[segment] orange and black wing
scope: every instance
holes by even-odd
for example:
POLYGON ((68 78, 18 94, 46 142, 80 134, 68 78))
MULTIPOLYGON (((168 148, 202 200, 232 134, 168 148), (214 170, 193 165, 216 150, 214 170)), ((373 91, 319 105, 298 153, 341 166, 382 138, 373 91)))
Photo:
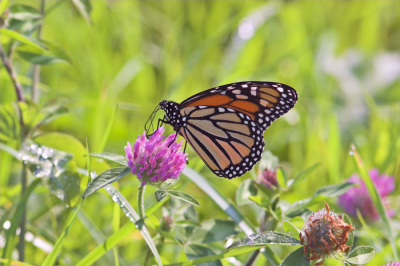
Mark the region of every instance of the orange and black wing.
POLYGON ((297 100, 297 94, 295 90, 288 86, 281 84, 269 82, 239 82, 214 88, 193 96, 180 104, 179 111, 185 122, 179 132, 183 136, 211 170, 217 175, 231 179, 242 175, 251 169, 260 160, 264 145, 263 133, 271 123, 291 109, 297 100))
POLYGON ((222 107, 208 107, 204 108, 189 108, 184 111, 190 110, 184 124, 181 128, 179 132, 188 142, 195 151, 206 164, 216 175, 230 179, 242 175, 251 169, 258 160, 259 162, 264 147, 263 132, 248 115, 235 110, 222 107))
POLYGON ((247 82, 241 82, 228 84, 210 89, 197 94, 189 98, 180 104, 179 108, 182 114, 186 108, 195 107, 223 107, 233 109, 247 115, 264 131, 269 127, 272 122, 292 109, 298 98, 297 92, 289 86, 280 83, 251 81, 247 82))

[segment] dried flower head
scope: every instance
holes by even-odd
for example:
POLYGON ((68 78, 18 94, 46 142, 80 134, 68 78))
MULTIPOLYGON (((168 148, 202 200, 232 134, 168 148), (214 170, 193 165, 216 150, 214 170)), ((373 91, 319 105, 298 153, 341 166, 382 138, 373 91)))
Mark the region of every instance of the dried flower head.
POLYGON ((390 262, 388 263, 382 266, 400 266, 400 262, 390 262))
MULTIPOLYGON (((363 180, 357 175, 353 175, 347 181, 347 182, 359 184, 359 187, 354 187, 350 189, 345 193, 339 197, 338 204, 348 213, 353 216, 357 216, 356 210, 359 209, 362 216, 366 219, 372 221, 377 221, 380 217, 374 205, 370 196, 367 188, 363 180)), ((396 213, 389 208, 386 197, 393 191, 395 187, 394 178, 390 176, 386 176, 385 174, 379 175, 379 169, 373 169, 368 172, 379 193, 386 207, 389 217, 391 217, 396 213)))
POLYGON ((337 252, 348 252, 352 248, 345 244, 349 238, 349 232, 355 229, 353 226, 343 221, 342 216, 330 211, 328 204, 325 202, 326 209, 320 210, 317 212, 311 214, 305 224, 303 229, 300 233, 300 238, 301 242, 304 246, 304 254, 307 254, 308 248, 311 255, 307 260, 322 260, 314 265, 322 265, 324 262, 326 257, 337 252))
POLYGON ((163 142, 164 127, 160 127, 148 140, 146 137, 145 131, 142 136, 139 135, 132 149, 130 142, 125 146, 126 156, 128 160, 128 165, 131 169, 132 174, 136 175, 138 179, 142 181, 142 185, 149 184, 159 187, 157 186, 169 179, 177 179, 186 165, 187 160, 186 155, 180 149, 182 145, 182 142, 178 143, 174 142, 175 134, 169 135, 163 142))

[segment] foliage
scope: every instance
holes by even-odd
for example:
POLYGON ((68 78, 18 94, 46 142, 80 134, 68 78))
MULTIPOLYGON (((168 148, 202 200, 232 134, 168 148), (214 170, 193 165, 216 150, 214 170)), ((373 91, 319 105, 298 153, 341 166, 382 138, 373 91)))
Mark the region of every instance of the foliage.
MULTIPOLYGON (((0 263, 27 265, 238 265, 310 265, 302 247, 290 247, 300 244, 299 234, 308 215, 323 206, 324 199, 339 214, 336 199, 354 185, 344 181, 358 171, 383 222, 369 223, 360 215, 351 221, 345 214, 343 220, 355 226, 346 244, 352 248, 349 252, 328 258, 324 265, 381 265, 391 260, 398 261, 398 206, 392 205, 396 215, 388 217, 384 203, 367 172, 374 167, 394 177, 397 185, 400 174, 400 118, 399 38, 400 8, 396 1, 339 2, 291 1, 107 1, 80 0, 61 1, 0 0, 0 263), (267 80, 286 83, 299 91, 299 101, 294 109, 268 129, 265 135, 267 150, 257 169, 238 178, 226 180, 212 174, 191 148, 187 149, 189 162, 178 182, 165 184, 159 188, 147 187, 144 197, 122 154, 127 141, 135 140, 155 106, 163 99, 181 101, 198 92, 221 84, 246 80, 267 80), (266 177, 276 179, 275 186, 263 186, 266 177), (268 168, 268 175, 262 173, 268 168)), ((399 185, 387 201, 398 202, 399 185)))

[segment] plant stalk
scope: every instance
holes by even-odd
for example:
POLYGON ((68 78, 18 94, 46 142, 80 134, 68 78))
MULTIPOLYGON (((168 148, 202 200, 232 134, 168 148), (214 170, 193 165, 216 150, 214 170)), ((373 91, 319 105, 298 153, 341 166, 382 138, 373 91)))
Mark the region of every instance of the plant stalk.
POLYGON ((2 45, 0 43, 0 57, 2 61, 4 66, 10 77, 14 86, 16 92, 17 98, 18 101, 25 102, 25 99, 23 93, 22 87, 18 79, 17 74, 13 67, 11 60, 8 58, 4 52, 2 45))
MULTIPOLYGON (((32 101, 36 103, 38 102, 39 98, 39 92, 40 72, 40 65, 34 65, 33 72, 32 91, 32 101)), ((44 25, 44 16, 45 4, 46 0, 41 0, 40 12, 42 17, 42 24, 38 26, 37 37, 39 39, 41 38, 43 23, 44 25)))
POLYGON ((145 186, 146 185, 141 185, 139 186, 138 199, 138 204, 139 216, 143 223, 144 223, 145 217, 144 198, 145 186))
MULTIPOLYGON (((25 254, 25 244, 26 224, 26 212, 27 208, 25 206, 20 223, 20 231, 18 247, 19 255, 19 261, 26 261, 24 260, 25 254)), ((27 183, 27 173, 25 164, 23 163, 22 173, 21 182, 21 196, 23 195, 26 189, 27 183)))

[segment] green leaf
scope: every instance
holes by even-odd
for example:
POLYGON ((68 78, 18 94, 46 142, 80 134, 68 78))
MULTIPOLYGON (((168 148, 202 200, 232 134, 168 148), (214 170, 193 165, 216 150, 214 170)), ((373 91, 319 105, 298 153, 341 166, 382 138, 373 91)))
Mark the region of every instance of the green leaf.
POLYGON ((257 188, 254 184, 255 182, 251 179, 247 179, 241 183, 236 193, 236 201, 239 206, 241 206, 252 202, 249 198, 249 197, 258 195, 257 194, 257 188))
POLYGON ((174 243, 180 246, 183 246, 183 243, 181 242, 170 233, 166 231, 161 231, 161 235, 167 240, 169 240, 174 243))
POLYGON ((196 229, 190 239, 190 243, 210 243, 218 241, 223 240, 232 235, 239 233, 236 229, 236 224, 234 221, 220 220, 212 219, 201 223, 201 227, 196 229))
POLYGON ((4 104, 0 105, 0 140, 6 142, 19 139, 21 134, 21 130, 16 108, 10 103, 6 103, 8 104, 4 104))
POLYGON ((101 188, 118 180, 130 173, 130 168, 128 167, 116 167, 105 171, 92 180, 87 187, 82 196, 84 198, 88 196, 101 188))
POLYGON ((302 215, 297 213, 304 211, 301 209, 303 209, 312 205, 316 203, 318 203, 326 199, 327 198, 340 196, 352 187, 356 186, 356 184, 350 183, 341 183, 343 184, 330 185, 319 189, 315 192, 313 197, 301 200, 291 205, 286 211, 285 215, 288 217, 294 217, 297 215, 302 215))
POLYGON ((309 257, 309 254, 305 255, 303 251, 303 248, 299 248, 290 254, 285 258, 280 266, 294 266, 292 265, 301 266, 309 266, 311 262, 306 259, 309 257))
POLYGON ((67 63, 72 64, 72 59, 64 49, 60 46, 54 43, 47 41, 42 40, 41 43, 47 47, 48 51, 44 52, 42 51, 32 50, 32 48, 28 46, 18 46, 17 50, 19 57, 33 64, 40 65, 47 65, 55 63, 67 63))
POLYGON ((9 18, 11 19, 24 20, 37 19, 42 17, 40 11, 31 6, 23 4, 15 4, 10 7, 10 11, 9 18))
POLYGON ((285 171, 281 168, 280 167, 277 171, 277 180, 279 184, 280 187, 285 188, 287 187, 287 175, 285 171))
POLYGON ((285 212, 285 217, 288 217, 290 219, 298 218, 302 219, 302 218, 304 219, 312 213, 308 208, 298 208, 300 209, 295 209, 285 212))
POLYGON ((77 8, 81 15, 86 21, 88 24, 92 24, 90 14, 91 10, 92 10, 90 2, 87 0, 72 0, 72 2, 76 8, 77 8))
POLYGON ((321 163, 317 163, 313 165, 305 170, 304 170, 297 175, 294 179, 290 180, 289 179, 288 185, 288 189, 292 188, 293 187, 299 182, 301 181, 310 174, 314 171, 321 165, 322 165, 321 163))
POLYGON ((42 18, 42 14, 38 10, 31 6, 23 4, 15 4, 10 7, 10 12, 8 18, 9 18, 8 29, 17 31, 18 32, 23 33, 27 35, 31 35, 33 31, 37 29, 43 22, 42 18))
POLYGON ((127 158, 124 156, 114 153, 102 152, 104 153, 91 153, 90 156, 100 158, 107 160, 112 161, 121 165, 128 166, 127 158))
POLYGON ((194 197, 189 194, 183 192, 172 190, 168 190, 167 193, 174 197, 182 200, 197 206, 200 206, 200 203, 194 197))
POLYGON ((84 145, 77 139, 71 135, 63 133, 55 132, 49 132, 51 133, 46 133, 35 136, 33 140, 38 143, 46 146, 52 148, 69 153, 73 154, 76 162, 79 167, 86 167, 87 162, 86 157, 86 149, 84 145))
POLYGON ((357 186, 357 184, 344 182, 346 183, 333 185, 329 185, 321 188, 317 190, 314 194, 315 196, 320 195, 328 197, 337 197, 343 194, 349 189, 355 186, 357 186))
POLYGON ((53 248, 53 249, 48 255, 44 261, 41 265, 44 266, 52 266, 54 265, 63 243, 67 235, 69 230, 73 223, 82 205, 83 201, 84 200, 82 200, 76 209, 63 231, 61 235, 57 240, 53 248))
POLYGON ((42 44, 37 40, 32 37, 25 36, 15 31, 10 30, 6 29, 0 29, 0 33, 5 35, 16 40, 21 42, 21 43, 25 44, 29 47, 35 51, 39 53, 44 52, 48 49, 44 44, 42 44))
MULTIPOLYGON (((184 249, 185 253, 189 260, 191 259, 195 259, 208 256, 215 255, 215 254, 212 250, 212 249, 204 245, 194 244, 189 244, 184 247, 184 249)), ((208 261, 207 263, 199 264, 197 265, 208 266, 222 266, 222 263, 218 260, 214 260, 216 261, 208 261)))
POLYGON ((391 228, 391 224, 389 223, 389 219, 384 205, 379 193, 376 188, 369 174, 367 169, 364 164, 360 155, 357 151, 354 145, 351 145, 352 151, 354 155, 360 176, 364 182, 367 188, 372 201, 378 212, 382 220, 387 233, 387 236, 391 245, 392 251, 394 255, 395 260, 398 260, 398 256, 397 249, 395 241, 393 237, 394 235, 391 228))
POLYGON ((168 195, 168 192, 163 190, 157 190, 155 193, 156 201, 158 202, 162 201, 166 199, 168 195))
POLYGON ((356 248, 347 256, 346 262, 353 264, 358 264, 356 265, 365 264, 368 262, 373 258, 375 254, 375 250, 371 247, 365 246, 360 246, 356 248))
POLYGON ((301 230, 294 226, 291 222, 287 221, 284 221, 282 225, 283 225, 283 229, 287 232, 293 232, 296 237, 297 235, 296 239, 299 239, 299 234, 301 230))
POLYGON ((1 16, 8 7, 11 2, 11 0, 4 0, 0 1, 0 14, 1 16))
POLYGON ((63 106, 53 106, 49 107, 42 109, 42 113, 44 113, 44 117, 36 124, 30 132, 29 136, 32 136, 35 132, 40 126, 45 125, 49 123, 55 119, 61 116, 68 114, 69 111, 67 107, 63 106))
POLYGON ((2 150, 12 155, 15 159, 20 160, 21 160, 19 152, 11 147, 2 143, 0 143, 0 150, 2 150))
POLYGON ((73 61, 71 57, 67 51, 61 46, 59 44, 55 43, 45 40, 41 40, 41 42, 45 44, 49 49, 49 50, 46 54, 55 58, 54 60, 57 59, 61 62, 63 62, 71 64, 73 63, 73 61))
POLYGON ((248 198, 259 206, 265 209, 269 209, 270 203, 269 199, 265 197, 261 196, 251 196, 248 198))
POLYGON ((26 52, 18 50, 17 49, 18 56, 23 59, 35 65, 41 65, 43 66, 55 63, 59 63, 64 62, 66 61, 60 59, 56 57, 50 56, 46 54, 42 54, 26 52))
POLYGON ((157 202, 146 208, 145 213, 146 216, 149 216, 162 206, 166 201, 167 197, 165 198, 161 201, 157 202))
POLYGON ((54 195, 63 201, 67 207, 74 206, 79 201, 81 176, 80 175, 76 164, 71 154, 52 149, 46 146, 31 142, 32 141, 26 141, 21 150, 21 157, 24 162, 33 175, 42 179, 44 184, 50 191, 54 195))
POLYGON ((200 223, 189 220, 181 220, 174 222, 175 224, 183 226, 201 227, 201 224, 200 223))
POLYGON ((260 232, 252 235, 248 237, 234 243, 226 249, 226 254, 232 250, 242 248, 249 249, 260 248, 270 244, 291 245, 301 245, 300 241, 285 234, 278 232, 266 231, 268 232, 260 232))

